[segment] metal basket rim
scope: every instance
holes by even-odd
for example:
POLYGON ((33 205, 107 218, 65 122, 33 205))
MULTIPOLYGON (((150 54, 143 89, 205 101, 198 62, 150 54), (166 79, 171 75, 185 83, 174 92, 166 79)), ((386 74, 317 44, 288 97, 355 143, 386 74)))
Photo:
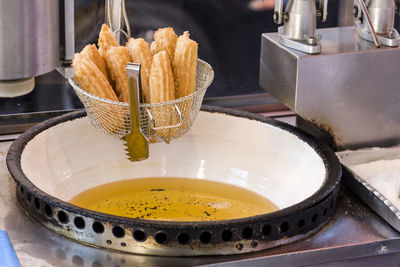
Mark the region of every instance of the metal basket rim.
MULTIPOLYGON (((200 59, 197 59, 197 63, 203 64, 210 69, 210 76, 206 83, 200 88, 196 88, 195 92, 191 94, 181 98, 168 101, 160 103, 154 103, 150 104, 146 103, 141 103, 140 106, 142 108, 147 108, 160 107, 164 106, 177 104, 186 100, 192 98, 205 91, 209 87, 212 82, 214 78, 214 72, 210 64, 200 59)), ((91 94, 79 86, 79 83, 72 78, 68 79, 70 84, 75 90, 89 98, 105 103, 125 107, 129 107, 129 103, 123 102, 119 102, 104 98, 99 97, 91 94)))

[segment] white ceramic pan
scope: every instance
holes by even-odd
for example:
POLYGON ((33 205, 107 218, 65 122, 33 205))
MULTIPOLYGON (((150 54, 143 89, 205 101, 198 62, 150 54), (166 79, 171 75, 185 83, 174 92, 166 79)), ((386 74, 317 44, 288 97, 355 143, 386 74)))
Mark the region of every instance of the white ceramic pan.
POLYGON ((53 231, 86 244, 128 252, 157 255, 193 255, 242 253, 260 250, 294 241, 312 234, 325 224, 334 211, 341 173, 341 167, 334 153, 328 148, 294 127, 254 114, 219 108, 203 107, 190 131, 184 136, 168 145, 164 143, 150 144, 150 159, 133 163, 127 159, 122 141, 102 134, 90 126, 84 112, 72 113, 46 121, 29 130, 14 142, 7 157, 8 167, 18 186, 18 199, 31 216, 53 231), (232 220, 203 222, 164 222, 114 216, 88 210, 67 203, 72 197, 87 189, 110 182, 143 177, 186 177, 211 180, 240 186, 266 197, 280 208, 276 212, 232 220))

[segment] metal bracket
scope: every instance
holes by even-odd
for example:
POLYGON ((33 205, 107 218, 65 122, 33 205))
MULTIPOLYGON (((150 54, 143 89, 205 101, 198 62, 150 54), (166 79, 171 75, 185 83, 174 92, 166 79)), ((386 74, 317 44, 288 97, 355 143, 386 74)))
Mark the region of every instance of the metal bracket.
MULTIPOLYGON (((381 44, 390 47, 396 47, 400 45, 400 37, 398 32, 393 27, 393 25, 388 26, 384 31, 379 32, 375 32, 374 26, 372 25, 372 21, 378 22, 382 21, 382 17, 386 22, 393 18, 395 12, 398 12, 399 4, 399 0, 394 0, 395 4, 391 7, 395 9, 391 13, 387 6, 380 6, 378 13, 376 11, 377 9, 375 5, 373 11, 370 15, 368 9, 363 0, 354 0, 354 15, 356 19, 355 24, 358 35, 363 39, 369 41, 374 42, 378 48, 381 44), (363 22, 360 20, 363 19, 363 22)), ((379 27, 380 23, 375 25, 379 31, 379 27)), ((371 4, 371 1, 366 3, 371 4)), ((380 5, 384 2, 379 2, 380 5)))
POLYGON ((321 38, 321 35, 317 35, 316 37, 310 37, 305 41, 299 41, 290 39, 284 35, 284 27, 282 26, 278 28, 279 38, 279 42, 283 45, 288 47, 305 53, 312 54, 317 54, 321 53, 321 46, 320 42, 321 38))
MULTIPOLYGON (((377 37, 380 43, 381 44, 385 46, 392 47, 396 47, 400 45, 400 36, 397 30, 393 29, 389 34, 385 34, 385 35, 381 34, 377 34, 377 37)), ((369 41, 374 42, 373 36, 372 35, 370 31, 366 30, 361 21, 357 20, 358 21, 355 21, 356 30, 359 36, 363 39, 369 41)))

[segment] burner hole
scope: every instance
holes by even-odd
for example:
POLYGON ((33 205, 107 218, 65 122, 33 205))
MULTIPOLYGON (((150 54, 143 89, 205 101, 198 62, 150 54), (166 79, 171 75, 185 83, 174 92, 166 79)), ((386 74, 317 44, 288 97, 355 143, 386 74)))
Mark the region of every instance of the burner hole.
POLYGON ((316 222, 318 218, 318 214, 316 214, 318 213, 314 214, 312 218, 312 222, 315 223, 316 222))
POLYGON ((45 214, 49 217, 51 217, 53 215, 53 211, 51 207, 50 206, 46 204, 45 207, 45 214))
POLYGON ((177 239, 178 243, 183 245, 188 243, 190 240, 190 236, 186 233, 180 233, 177 237, 177 239))
POLYGON ((121 246, 124 247, 126 247, 126 243, 125 242, 121 242, 121 246))
POLYGON ((72 263, 76 266, 84 266, 84 260, 82 259, 83 258, 77 255, 74 255, 72 258, 72 263))
POLYGON ((253 229, 249 227, 247 227, 243 229, 242 233, 242 237, 245 239, 251 239, 253 235, 253 229))
POLYGON ((327 212, 327 208, 325 208, 322 215, 323 217, 326 216, 327 212))
POLYGON ((158 232, 157 234, 156 232, 155 239, 157 243, 162 244, 166 243, 167 239, 167 235, 166 234, 162 232, 158 232))
POLYGON ((305 225, 305 221, 306 220, 303 219, 299 220, 297 226, 300 228, 304 226, 305 225))
POLYGON ((229 230, 224 230, 221 235, 222 240, 225 242, 231 241, 232 237, 232 232, 229 230))
POLYGON ((79 229, 84 229, 85 227, 85 222, 83 218, 81 217, 75 217, 74 222, 75 227, 79 229))
POLYGON ((134 230, 133 236, 136 241, 143 242, 147 239, 147 237, 144 231, 140 230, 136 230, 135 232, 134 230))
POLYGON ((289 223, 286 221, 284 222, 280 225, 280 230, 282 233, 286 233, 289 229, 289 223))
POLYGON ((92 262, 91 267, 104 267, 103 264, 100 263, 96 261, 94 262, 92 262))
POLYGON ((35 206, 38 211, 40 208, 40 200, 37 198, 35 198, 35 206))
POLYGON ((20 186, 20 190, 21 194, 24 194, 24 190, 23 186, 20 186))
POLYGON ((30 202, 32 198, 32 196, 28 191, 27 196, 27 200, 30 202))
POLYGON ((113 227, 112 231, 113 235, 117 238, 123 238, 125 235, 125 230, 119 226, 114 226, 116 227, 113 227))
POLYGON ((267 224, 268 225, 266 225, 262 228, 262 232, 264 236, 267 236, 271 234, 272 228, 271 226, 267 224))
POLYGON ((211 234, 208 232, 203 232, 200 236, 200 242, 204 244, 206 244, 210 242, 211 238, 211 234))
POLYGON ((92 224, 92 228, 95 233, 100 234, 104 233, 104 229, 105 231, 103 224, 99 222, 95 221, 97 222, 95 222, 92 224))
POLYGON ((111 240, 107 240, 106 242, 109 246, 110 244, 111 246, 112 242, 111 240))
POLYGON ((69 221, 68 216, 64 211, 59 211, 57 215, 59 221, 63 224, 67 223, 69 221))

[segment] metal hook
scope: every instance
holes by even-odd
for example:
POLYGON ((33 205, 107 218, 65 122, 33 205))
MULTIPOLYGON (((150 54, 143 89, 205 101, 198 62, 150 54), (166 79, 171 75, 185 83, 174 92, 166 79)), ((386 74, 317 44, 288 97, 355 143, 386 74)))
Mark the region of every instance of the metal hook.
POLYGON ((118 42, 120 42, 120 35, 119 33, 121 32, 129 39, 131 35, 130 27, 125 4, 125 0, 106 0, 105 11, 106 17, 105 19, 106 23, 110 28, 116 35, 118 42), (126 31, 123 30, 124 26, 126 27, 126 31))

